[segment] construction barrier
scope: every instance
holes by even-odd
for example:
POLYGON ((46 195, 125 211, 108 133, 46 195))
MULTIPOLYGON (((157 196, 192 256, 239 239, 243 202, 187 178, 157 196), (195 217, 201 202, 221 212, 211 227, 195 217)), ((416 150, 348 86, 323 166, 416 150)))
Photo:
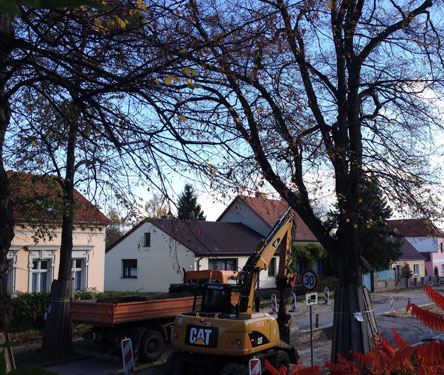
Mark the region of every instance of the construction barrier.
POLYGON ((276 313, 277 311, 277 298, 276 294, 272 294, 271 297, 271 306, 272 310, 271 313, 276 313))
POLYGON ((292 312, 296 311, 296 295, 295 293, 291 293, 290 297, 291 307, 290 312, 292 312))
POLYGON ((125 375, 132 374, 136 373, 135 372, 134 359, 133 352, 132 343, 130 338, 126 338, 121 341, 123 368, 125 375))
POLYGON ((390 299, 390 313, 392 313, 393 315, 394 309, 394 305, 393 296, 391 296, 390 299))
POLYGON ((139 367, 139 354, 138 345, 134 345, 134 363, 136 368, 139 367))
POLYGON ((261 375, 261 363, 260 359, 250 359, 249 362, 249 374, 252 375, 261 375))
POLYGON ((329 289, 330 288, 326 287, 324 289, 324 303, 327 304, 328 304, 329 300, 329 289))
POLYGON ((315 319, 315 327, 318 328, 319 328, 319 314, 316 314, 315 319))

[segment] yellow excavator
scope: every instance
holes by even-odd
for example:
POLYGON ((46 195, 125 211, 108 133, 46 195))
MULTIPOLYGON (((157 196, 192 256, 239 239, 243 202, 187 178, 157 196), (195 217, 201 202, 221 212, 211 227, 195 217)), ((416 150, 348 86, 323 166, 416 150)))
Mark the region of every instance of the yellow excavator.
POLYGON ((175 317, 173 336, 173 346, 176 350, 170 354, 164 373, 168 375, 202 374, 221 375, 249 375, 248 363, 251 358, 260 359, 263 367, 263 362, 266 358, 278 369, 284 364, 288 369, 290 363, 296 363, 298 359, 297 351, 290 344, 290 317, 286 311, 287 294, 294 284, 296 277, 289 267, 291 262, 291 246, 296 225, 292 213, 289 208, 271 230, 268 236, 261 241, 257 249, 249 258, 239 275, 237 284, 207 283, 203 287, 201 304, 199 310, 179 315, 175 317), (273 257, 279 251, 280 258, 277 282, 280 296, 279 311, 276 319, 268 314, 259 312, 258 285, 260 271, 267 269, 273 257))

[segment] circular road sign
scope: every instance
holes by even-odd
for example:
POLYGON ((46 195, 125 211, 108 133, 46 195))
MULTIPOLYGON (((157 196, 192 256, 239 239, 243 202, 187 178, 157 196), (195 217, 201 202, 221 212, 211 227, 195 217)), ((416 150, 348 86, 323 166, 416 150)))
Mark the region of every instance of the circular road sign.
POLYGON ((316 288, 318 281, 316 273, 312 270, 308 269, 303 271, 301 278, 302 278, 302 285, 304 289, 308 292, 312 291, 316 288))

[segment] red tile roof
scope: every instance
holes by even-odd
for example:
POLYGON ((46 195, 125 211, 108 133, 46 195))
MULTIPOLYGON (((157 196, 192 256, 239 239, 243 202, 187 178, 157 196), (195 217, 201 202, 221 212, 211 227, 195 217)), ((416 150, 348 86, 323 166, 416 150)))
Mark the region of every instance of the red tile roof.
POLYGON ((387 220, 388 225, 397 229, 400 234, 405 237, 444 237, 444 232, 435 226, 430 220, 426 219, 402 219, 398 220, 387 220))
MULTIPOLYGON (((61 220, 60 210, 54 208, 62 209, 61 188, 57 181, 53 177, 36 175, 20 172, 8 172, 8 176, 11 186, 12 194, 12 198, 14 202, 13 209, 14 218, 19 221, 38 220, 61 220)), ((88 224, 110 225, 111 221, 80 193, 74 188, 74 200, 75 204, 74 211, 74 223, 79 224, 83 223, 88 224)))
MULTIPOLYGON (((288 207, 288 202, 281 200, 265 199, 240 195, 238 195, 228 207, 224 211, 217 220, 219 221, 229 209, 236 206, 238 201, 245 203, 254 213, 262 219, 267 226, 271 229, 279 218, 284 214, 288 207)), ((295 221, 297 225, 296 240, 299 241, 318 241, 317 239, 302 219, 295 213, 295 221)))
POLYGON ((401 253, 400 258, 399 256, 398 261, 422 260, 426 260, 426 258, 420 253, 405 239, 403 239, 403 243, 400 249, 401 253))
POLYGON ((150 222, 198 255, 221 255, 234 254, 238 255, 242 254, 249 255, 255 251, 262 238, 260 234, 240 223, 218 222, 195 221, 172 219, 155 219, 150 222))

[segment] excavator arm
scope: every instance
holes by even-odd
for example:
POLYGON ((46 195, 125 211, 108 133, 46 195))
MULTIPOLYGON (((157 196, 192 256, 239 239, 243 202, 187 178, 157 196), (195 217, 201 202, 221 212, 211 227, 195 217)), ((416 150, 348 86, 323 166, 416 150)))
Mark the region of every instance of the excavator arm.
MULTIPOLYGON (((268 268, 274 255, 279 251, 280 260, 279 265, 279 271, 277 277, 277 285, 280 292, 281 300, 286 297, 286 291, 288 287, 294 285, 295 275, 290 268, 291 260, 291 246, 293 239, 293 234, 296 228, 293 215, 289 207, 286 212, 280 218, 265 239, 261 241, 256 251, 251 255, 240 273, 241 294, 240 309, 241 312, 252 312, 255 296, 255 290, 258 280, 260 271, 268 268)), ((280 305, 285 309, 285 304, 281 301, 280 305)))

